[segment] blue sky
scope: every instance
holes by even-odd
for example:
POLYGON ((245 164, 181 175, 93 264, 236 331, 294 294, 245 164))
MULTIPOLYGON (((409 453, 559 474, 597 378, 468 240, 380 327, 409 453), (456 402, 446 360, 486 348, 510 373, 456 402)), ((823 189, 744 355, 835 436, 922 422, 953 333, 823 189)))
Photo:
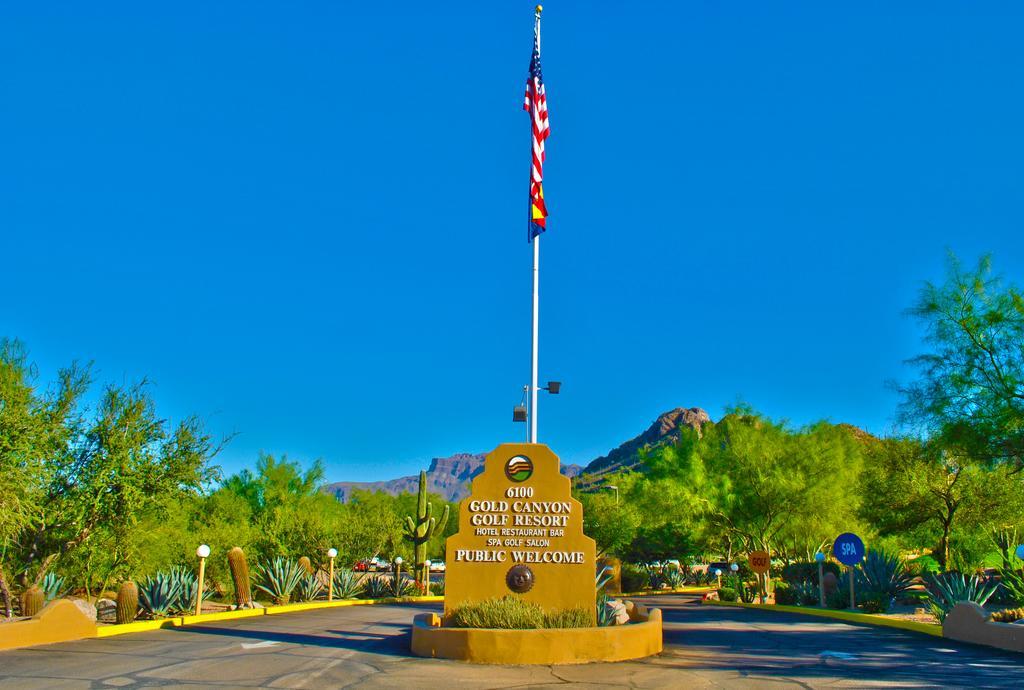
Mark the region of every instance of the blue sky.
MULTIPOLYGON (((219 461, 229 471, 251 464, 260 450, 325 461, 331 480, 385 478, 416 471, 433 456, 489 449, 524 433, 509 420, 529 374, 530 250, 524 238, 530 127, 521 102, 531 43, 531 3, 54 3, 9 3, 0 10, 0 259, 4 288, 0 333, 27 341, 44 381, 70 359, 94 360, 99 381, 129 382, 148 376, 161 412, 173 419, 197 412, 217 435, 238 433, 219 461)), ((541 378, 565 381, 562 396, 541 399, 540 437, 568 462, 586 462, 644 429, 659 413, 676 406, 702 406, 715 417, 738 399, 797 424, 824 418, 888 432, 898 399, 885 382, 913 374, 902 362, 920 350, 918 325, 903 315, 923 281, 941 278, 947 248, 969 262, 988 251, 1008 280, 1024 283, 1020 172, 1024 156, 1020 4, 922 3, 604 3, 550 2, 545 9, 543 62, 551 115, 545 190, 551 215, 542 255, 541 378)))

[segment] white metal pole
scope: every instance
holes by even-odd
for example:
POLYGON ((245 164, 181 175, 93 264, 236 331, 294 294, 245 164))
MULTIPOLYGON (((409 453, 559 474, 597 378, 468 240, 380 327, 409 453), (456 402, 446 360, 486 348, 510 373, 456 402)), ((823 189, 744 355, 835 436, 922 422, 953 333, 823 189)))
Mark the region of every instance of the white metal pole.
POLYGON ((540 234, 533 238, 533 297, 532 320, 532 362, 530 396, 530 443, 537 443, 538 408, 538 358, 539 324, 539 254, 540 234))
MULTIPOLYGON (((532 357, 529 418, 530 422, 530 443, 537 443, 538 409, 538 372, 539 312, 539 255, 540 233, 533 238, 532 327, 532 357)), ((535 38, 537 46, 538 56, 540 52, 540 6, 538 6, 535 16, 535 38)))

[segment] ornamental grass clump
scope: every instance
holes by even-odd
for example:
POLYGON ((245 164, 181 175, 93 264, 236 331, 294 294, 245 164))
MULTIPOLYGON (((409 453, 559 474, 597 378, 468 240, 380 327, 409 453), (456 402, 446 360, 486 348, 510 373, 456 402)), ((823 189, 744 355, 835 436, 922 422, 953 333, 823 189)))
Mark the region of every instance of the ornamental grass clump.
POLYGON ((260 563, 257 567, 257 580, 256 589, 268 595, 276 605, 283 605, 289 603, 291 595, 298 585, 305 573, 302 567, 297 562, 281 557, 275 557, 274 559, 260 563))
POLYGON ((941 624, 958 602, 974 602, 982 607, 997 589, 999 583, 990 583, 974 575, 969 578, 959 573, 947 573, 941 576, 933 576, 928 586, 929 604, 932 612, 941 624))
POLYGON ((1016 608, 1014 609, 1008 609, 991 614, 993 622, 1012 623, 1024 619, 1024 608, 1016 608))
POLYGON ((499 599, 490 599, 458 607, 452 612, 447 623, 448 627, 465 628, 513 629, 517 630, 551 628, 570 628, 593 627, 595 618, 592 613, 581 608, 576 608, 546 613, 540 605, 512 595, 507 595, 499 599))

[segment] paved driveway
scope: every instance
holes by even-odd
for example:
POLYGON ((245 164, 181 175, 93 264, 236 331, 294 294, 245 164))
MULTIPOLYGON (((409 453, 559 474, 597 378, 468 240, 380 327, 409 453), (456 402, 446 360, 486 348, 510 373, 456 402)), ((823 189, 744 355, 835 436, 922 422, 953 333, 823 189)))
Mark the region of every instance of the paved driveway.
POLYGON ((1024 657, 894 630, 862 627, 821 619, 734 608, 699 606, 693 597, 649 598, 665 612, 665 653, 639 662, 546 667, 492 667, 408 656, 408 625, 415 612, 438 609, 437 605, 370 606, 322 610, 228 621, 0 653, 0 689, 69 688, 254 688, 476 688, 533 687, 574 684, 584 687, 660 688, 665 687, 860 687, 879 686, 920 687, 1024 687, 1024 657))

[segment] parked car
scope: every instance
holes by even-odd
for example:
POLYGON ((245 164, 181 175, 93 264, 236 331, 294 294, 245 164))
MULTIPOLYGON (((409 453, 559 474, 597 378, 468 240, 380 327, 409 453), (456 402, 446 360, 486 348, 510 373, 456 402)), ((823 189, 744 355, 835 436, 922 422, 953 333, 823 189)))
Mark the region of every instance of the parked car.
POLYGON ((370 565, 369 561, 365 560, 359 560, 353 565, 353 570, 359 572, 368 572, 370 565))
POLYGON ((430 572, 445 572, 446 566, 443 561, 432 561, 430 565, 430 572))

